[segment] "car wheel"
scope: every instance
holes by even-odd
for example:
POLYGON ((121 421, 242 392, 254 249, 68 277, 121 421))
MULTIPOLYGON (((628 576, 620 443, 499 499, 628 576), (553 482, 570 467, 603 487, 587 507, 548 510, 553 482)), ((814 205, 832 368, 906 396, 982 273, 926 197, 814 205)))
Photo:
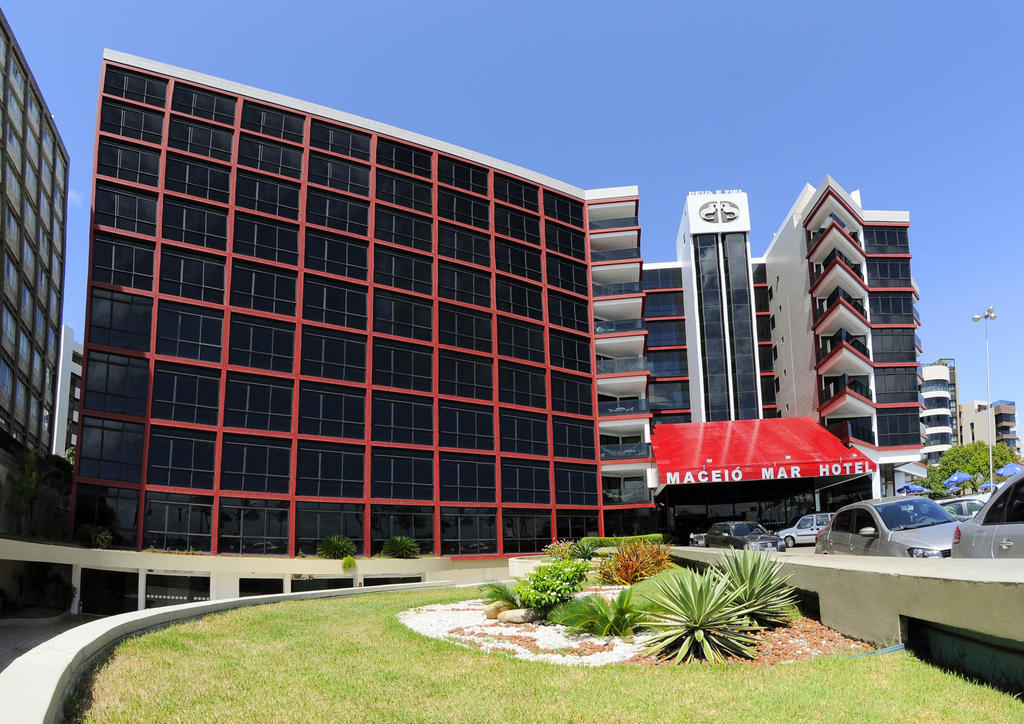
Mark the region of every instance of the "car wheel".
POLYGON ((795 541, 794 537, 790 536, 786 536, 784 540, 786 545, 787 549, 795 547, 795 541))

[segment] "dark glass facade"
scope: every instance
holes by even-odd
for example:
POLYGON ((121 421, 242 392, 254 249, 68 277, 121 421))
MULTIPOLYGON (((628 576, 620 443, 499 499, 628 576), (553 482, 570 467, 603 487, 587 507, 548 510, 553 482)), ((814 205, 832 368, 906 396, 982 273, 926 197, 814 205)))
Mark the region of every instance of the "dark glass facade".
MULTIPOLYGON (((437 151, 298 110, 106 61, 101 92, 98 160, 85 345, 85 396, 75 488, 79 503, 76 524, 110 524, 119 547, 189 548, 212 553, 291 555, 314 550, 318 538, 339 533, 354 539, 363 554, 377 553, 390 535, 411 535, 425 554, 496 555, 540 550, 555 535, 597 534, 604 526, 597 420, 586 204, 579 198, 437 151)), ((681 316, 681 297, 663 300, 670 317, 681 316)), ((687 398, 675 390, 665 398, 677 409, 687 398)), ((616 504, 648 505, 630 492, 616 504)))

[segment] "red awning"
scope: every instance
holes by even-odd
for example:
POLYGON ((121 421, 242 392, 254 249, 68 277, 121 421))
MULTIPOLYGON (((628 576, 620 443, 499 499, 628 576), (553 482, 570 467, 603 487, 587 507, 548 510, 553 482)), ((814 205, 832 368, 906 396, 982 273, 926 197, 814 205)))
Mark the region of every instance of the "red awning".
POLYGON ((862 452, 848 447, 810 417, 791 417, 770 419, 657 425, 651 436, 661 484, 717 482, 838 476, 849 476, 874 472, 875 466, 862 452))

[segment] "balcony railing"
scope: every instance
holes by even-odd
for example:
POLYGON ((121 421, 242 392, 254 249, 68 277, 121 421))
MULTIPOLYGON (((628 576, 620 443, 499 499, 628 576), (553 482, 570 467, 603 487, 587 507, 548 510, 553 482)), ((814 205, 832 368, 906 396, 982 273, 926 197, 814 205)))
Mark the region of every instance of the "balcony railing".
POLYGON ((872 391, 870 387, 858 379, 848 375, 844 375, 837 377, 831 377, 826 379, 825 383, 821 389, 821 398, 822 404, 826 403, 847 390, 855 393, 869 400, 873 400, 872 391))
POLYGON ((824 258, 820 264, 820 270, 813 277, 812 284, 817 282, 829 268, 832 263, 837 260, 843 263, 859 278, 863 281, 863 271, 861 265, 853 261, 843 254, 838 249, 834 249, 824 258))
MULTIPOLYGON (((812 233, 807 245, 808 251, 810 251, 827 230, 827 226, 826 229, 820 229, 812 233)), ((856 242, 858 246, 861 246, 858 232, 846 230, 841 222, 839 222, 839 226, 856 242)))
POLYGON ((641 319, 626 319, 622 320, 595 320, 595 334, 612 334, 625 332, 646 330, 645 320, 641 319))
POLYGON ((598 230, 619 228, 634 227, 638 226, 638 217, 634 216, 632 217, 625 217, 610 219, 591 219, 589 225, 590 230, 598 230))
POLYGON ((641 459, 651 457, 651 448, 650 443, 639 443, 603 444, 600 447, 601 460, 618 460, 641 459))
POLYGON ((639 294, 642 290, 641 282, 636 282, 625 282, 609 284, 597 284, 593 285, 593 297, 604 297, 635 294, 639 294))
POLYGON ((644 414, 649 411, 648 399, 627 398, 629 399, 623 399, 598 402, 598 416, 602 417, 611 416, 644 414))
POLYGON ((856 439, 874 445, 875 441, 874 431, 869 424, 857 422, 851 420, 832 424, 827 426, 828 431, 841 440, 856 439))
POLYGON ((823 301, 819 300, 816 318, 816 321, 825 316, 839 300, 844 300, 854 308, 861 316, 866 317, 867 315, 862 302, 848 293, 839 286, 823 301))
POLYGON ((819 349, 818 356, 819 361, 831 354, 839 345, 846 343, 865 356, 870 357, 869 352, 865 342, 866 337, 860 336, 855 336, 843 329, 828 337, 822 339, 819 349))
POLYGON ((598 359, 596 365, 596 370, 597 374, 611 374, 648 371, 649 367, 648 359, 645 357, 626 357, 628 358, 604 359, 598 359))
POLYGON ((591 250, 591 262, 599 262, 619 260, 628 260, 641 258, 639 246, 626 248, 599 250, 591 250))

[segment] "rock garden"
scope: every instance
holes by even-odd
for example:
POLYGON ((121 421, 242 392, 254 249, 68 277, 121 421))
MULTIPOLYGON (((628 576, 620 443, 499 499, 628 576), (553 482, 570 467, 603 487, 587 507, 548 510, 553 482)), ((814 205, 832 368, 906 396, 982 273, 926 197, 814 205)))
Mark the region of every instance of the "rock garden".
POLYGON ((760 666, 799 661, 830 654, 871 651, 871 646, 848 638, 800 614, 795 591, 781 571, 783 563, 757 551, 729 551, 703 572, 673 565, 668 547, 645 539, 624 539, 613 549, 597 549, 597 543, 586 540, 557 542, 545 549, 546 561, 514 584, 496 583, 482 586, 482 598, 450 604, 436 604, 409 609, 398 616, 402 623, 419 633, 483 651, 508 654, 517 658, 563 664, 596 666, 614 663, 653 665, 724 661, 760 666))

